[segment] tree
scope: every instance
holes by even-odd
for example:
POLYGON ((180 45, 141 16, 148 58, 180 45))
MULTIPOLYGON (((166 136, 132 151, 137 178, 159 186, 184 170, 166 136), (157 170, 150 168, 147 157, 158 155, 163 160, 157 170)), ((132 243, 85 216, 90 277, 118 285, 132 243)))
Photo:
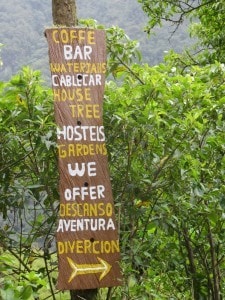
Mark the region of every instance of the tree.
MULTIPOLYGON (((71 27, 77 25, 76 6, 75 1, 73 0, 63 0, 65 1, 57 0, 52 0, 53 21, 53 24, 59 26, 64 26, 71 27)), ((75 300, 83 298, 88 300, 92 300, 96 299, 96 298, 98 291, 97 289, 92 289, 88 290, 85 290, 71 291, 71 299, 75 300)))
MULTIPOLYGON (((133 292, 142 295, 143 299, 166 299, 172 297, 180 299, 222 299, 224 282, 221 275, 224 271, 223 247, 224 243, 223 235, 225 223, 223 215, 224 199, 222 186, 224 155, 222 143, 223 137, 223 105, 224 91, 222 84, 224 78, 224 64, 216 63, 203 68, 193 67, 184 74, 174 64, 173 56, 169 56, 166 64, 154 67, 134 65, 126 69, 119 69, 117 75, 125 77, 119 89, 112 81, 106 93, 106 108, 108 120, 104 124, 109 124, 107 133, 115 143, 109 141, 111 158, 111 172, 114 184, 115 198, 119 203, 122 217, 120 227, 123 246, 122 251, 124 255, 123 260, 126 264, 124 273, 129 274, 127 284, 132 280, 140 287, 133 286, 133 292)), ((131 287, 127 295, 133 296, 131 287)))
MULTIPOLYGON (((209 63, 192 64, 183 69, 182 56, 172 52, 165 57, 164 63, 153 67, 137 62, 138 54, 136 42, 130 40, 121 29, 114 27, 107 30, 108 64, 109 76, 106 86, 104 106, 104 119, 111 176, 120 232, 124 286, 106 291, 99 291, 99 299, 210 299, 221 300, 224 296, 225 276, 224 244, 225 221, 224 174, 225 163, 224 146, 224 112, 225 92, 224 88, 225 74, 224 64, 220 60, 209 63)), ((1 83, 0 88, 1 137, 0 154, 0 178, 1 182, 0 210, 4 220, 0 235, 0 271, 3 275, 0 280, 0 291, 3 299, 29 299, 31 294, 37 299, 46 299, 49 295, 47 284, 52 288, 51 297, 57 300, 57 294, 54 288, 56 274, 54 268, 56 261, 54 250, 50 245, 54 232, 55 219, 57 215, 57 185, 55 132, 50 91, 41 85, 39 73, 25 69, 6 83, 1 83), (38 240, 40 248, 34 247, 38 240)), ((96 27, 96 23, 85 21, 86 25, 96 27)), ((62 298, 69 295, 59 294, 62 298)))
POLYGON ((191 24, 190 29, 191 36, 197 39, 197 48, 192 54, 196 53, 195 57, 189 57, 187 64, 203 64, 212 63, 216 60, 224 62, 225 58, 225 52, 223 40, 223 33, 221 29, 224 23, 224 15, 225 5, 224 1, 202 0, 195 1, 191 0, 181 1, 176 0, 168 1, 158 1, 138 0, 142 5, 144 11, 145 11, 149 18, 148 24, 145 30, 150 34, 157 25, 161 26, 163 22, 168 22, 174 25, 174 31, 182 24, 185 19, 189 20, 191 24))
POLYGON ((78 25, 77 24, 77 22, 76 7, 75 0, 62 0, 64 1, 56 0, 52 0, 52 8, 53 24, 57 26, 65 26, 69 27, 78 25))
POLYGON ((56 279, 54 268, 51 264, 55 259, 53 240, 54 236, 54 225, 56 218, 58 193, 57 189, 56 158, 56 149, 54 140, 55 128, 53 121, 53 110, 50 91, 42 86, 39 72, 24 68, 18 75, 14 75, 10 81, 0 85, 0 115, 2 120, 0 128, 1 143, 0 148, 0 189, 1 193, 0 200, 1 223, 0 238, 0 269, 1 275, 0 290, 2 299, 12 298, 17 299, 29 299, 33 294, 36 300, 42 295, 51 295, 52 299, 56 299, 54 285, 56 279), (50 294, 46 289, 48 284, 50 288, 50 294))

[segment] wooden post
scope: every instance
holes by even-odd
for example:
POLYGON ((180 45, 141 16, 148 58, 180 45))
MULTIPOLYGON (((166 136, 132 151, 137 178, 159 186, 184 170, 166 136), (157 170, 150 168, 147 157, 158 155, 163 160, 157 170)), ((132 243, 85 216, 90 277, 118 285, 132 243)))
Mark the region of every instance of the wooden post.
POLYGON ((68 26, 66 27, 76 26, 78 22, 77 20, 76 9, 76 5, 75 0, 52 0, 52 8, 53 24, 57 26, 68 26))
MULTIPOLYGON (((75 0, 52 0, 52 10, 53 24, 57 26, 62 25, 60 26, 65 26, 69 27, 72 26, 76 26, 78 22, 77 20, 76 9, 76 4, 75 0)), ((95 300, 97 296, 98 290, 99 289, 92 289, 90 290, 82 290, 70 291, 71 296, 71 300, 79 300, 83 298, 83 299, 90 300, 95 300)))
POLYGON ((93 300, 97 298, 98 288, 122 285, 122 279, 119 264, 119 245, 117 229, 115 223, 115 218, 110 180, 108 171, 107 152, 105 142, 104 128, 102 122, 102 105, 104 89, 106 66, 106 55, 105 34, 104 30, 82 29, 77 27, 76 6, 74 0, 52 0, 53 22, 56 27, 45 31, 49 46, 49 54, 55 113, 55 117, 57 125, 57 136, 59 152, 59 158, 58 165, 60 173, 60 207, 56 238, 59 263, 59 274, 57 287, 61 290, 70 290, 71 300, 93 300))

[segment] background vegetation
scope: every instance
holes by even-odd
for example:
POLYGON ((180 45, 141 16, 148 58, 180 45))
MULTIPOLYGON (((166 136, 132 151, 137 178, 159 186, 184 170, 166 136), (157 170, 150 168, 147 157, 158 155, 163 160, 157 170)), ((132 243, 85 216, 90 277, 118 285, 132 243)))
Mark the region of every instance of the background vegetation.
MULTIPOLYGON (((46 81, 49 76, 47 43, 43 33, 46 27, 51 26, 52 22, 51 9, 51 0, 38 0, 10 0, 8 1, 1 1, 0 6, 0 42, 5 45, 2 50, 2 58, 4 65, 1 71, 1 80, 7 80, 22 67, 28 65, 35 69, 40 69, 46 81)), ((92 18, 107 26, 117 25, 125 30, 130 37, 139 41, 144 61, 154 65, 163 59, 164 51, 168 51, 173 48, 180 52, 185 42, 187 45, 189 41, 185 25, 182 25, 181 29, 171 38, 172 28, 167 24, 161 29, 154 30, 158 34, 149 39, 144 31, 144 28, 147 22, 147 18, 136 0, 116 0, 112 2, 107 0, 101 0, 97 1, 91 0, 77 0, 78 18, 83 19, 92 18)))
MULTIPOLYGON (((224 195, 225 167, 225 110, 225 76, 223 30, 225 5, 223 1, 185 1, 181 7, 179 1, 138 0, 147 16, 146 29, 149 33, 165 19, 176 26, 186 18, 191 20, 191 34, 197 41, 196 45, 180 54, 170 51, 162 62, 153 66, 141 61, 136 42, 129 39, 121 28, 107 28, 108 64, 108 79, 105 90, 104 120, 109 156, 109 162, 120 235, 124 286, 99 291, 99 299, 182 299, 207 299, 220 300, 225 297, 225 264, 224 257, 225 235, 225 199, 224 195)), ((1 213, 0 246, 0 299, 69 299, 69 294, 55 291, 55 282, 57 277, 54 238, 56 214, 58 201, 57 181, 57 155, 51 91, 41 79, 40 73, 27 67, 0 84, 0 209, 1 213)), ((85 25, 97 27, 96 22, 88 21, 85 25)))

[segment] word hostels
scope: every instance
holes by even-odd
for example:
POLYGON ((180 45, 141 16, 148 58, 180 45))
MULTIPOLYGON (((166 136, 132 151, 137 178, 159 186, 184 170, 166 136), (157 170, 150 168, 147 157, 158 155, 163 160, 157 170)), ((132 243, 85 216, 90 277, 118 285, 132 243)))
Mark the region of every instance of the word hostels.
POLYGON ((58 140, 77 141, 102 141, 100 142, 105 141, 104 127, 102 126, 62 126, 61 128, 57 128, 57 136, 58 140))

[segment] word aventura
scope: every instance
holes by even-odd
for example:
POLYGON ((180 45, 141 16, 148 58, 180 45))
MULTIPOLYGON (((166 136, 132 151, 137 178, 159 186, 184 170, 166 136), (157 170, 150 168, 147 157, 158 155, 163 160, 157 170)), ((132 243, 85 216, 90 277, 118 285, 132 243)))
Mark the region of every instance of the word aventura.
POLYGON ((60 219, 58 225, 57 232, 69 232, 88 231, 102 231, 115 230, 116 228, 112 218, 107 219, 101 218, 81 218, 79 219, 73 219, 75 220, 67 219, 60 219))

